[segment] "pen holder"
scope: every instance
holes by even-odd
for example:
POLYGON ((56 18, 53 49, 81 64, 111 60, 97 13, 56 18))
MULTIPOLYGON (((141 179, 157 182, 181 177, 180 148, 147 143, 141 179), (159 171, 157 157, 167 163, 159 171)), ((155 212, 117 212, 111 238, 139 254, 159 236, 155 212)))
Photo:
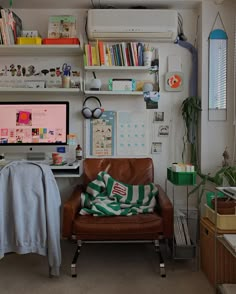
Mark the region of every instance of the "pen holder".
POLYGON ((70 88, 70 76, 65 75, 63 76, 62 77, 62 88, 70 88))
POLYGON ((144 66, 151 66, 152 56, 153 52, 151 51, 144 51, 143 54, 144 66))

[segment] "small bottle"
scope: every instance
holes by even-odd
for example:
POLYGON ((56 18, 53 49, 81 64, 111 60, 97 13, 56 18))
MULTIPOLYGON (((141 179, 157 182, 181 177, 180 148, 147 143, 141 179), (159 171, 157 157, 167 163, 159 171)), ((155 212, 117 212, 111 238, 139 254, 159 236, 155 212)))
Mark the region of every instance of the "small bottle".
POLYGON ((81 144, 78 144, 76 150, 76 159, 78 160, 82 160, 82 149, 80 145, 81 144))

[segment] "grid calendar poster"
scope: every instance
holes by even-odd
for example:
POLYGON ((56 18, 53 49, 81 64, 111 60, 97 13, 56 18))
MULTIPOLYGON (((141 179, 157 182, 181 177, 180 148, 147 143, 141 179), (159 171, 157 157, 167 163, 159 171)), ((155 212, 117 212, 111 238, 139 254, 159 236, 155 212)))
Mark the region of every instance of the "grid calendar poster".
POLYGON ((90 155, 95 156, 113 156, 114 154, 114 150, 115 128, 116 116, 116 112, 112 111, 104 111, 102 115, 99 119, 91 119, 90 122, 90 155))
POLYGON ((117 155, 143 155, 147 154, 147 131, 146 133, 147 125, 147 119, 146 112, 122 112, 117 112, 117 155))

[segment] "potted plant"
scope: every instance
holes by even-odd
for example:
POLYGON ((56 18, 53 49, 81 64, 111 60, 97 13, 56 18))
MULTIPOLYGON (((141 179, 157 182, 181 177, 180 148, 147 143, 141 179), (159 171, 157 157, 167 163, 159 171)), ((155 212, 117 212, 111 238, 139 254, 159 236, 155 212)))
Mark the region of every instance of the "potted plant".
POLYGON ((183 143, 182 161, 185 162, 184 158, 186 150, 186 145, 189 144, 190 150, 190 163, 192 164, 198 169, 197 151, 198 141, 198 133, 197 135, 198 129, 199 113, 201 110, 201 102, 199 98, 199 97, 194 96, 190 96, 185 99, 182 103, 181 107, 182 115, 185 125, 186 131, 183 137, 183 143))
POLYGON ((197 193, 198 205, 199 206, 201 202, 202 198, 206 190, 214 192, 214 189, 210 190, 206 187, 208 182, 212 183, 216 186, 236 186, 236 166, 232 166, 228 165, 229 160, 226 148, 223 154, 224 160, 222 164, 223 166, 216 172, 214 176, 210 174, 202 174, 199 167, 198 160, 197 152, 198 140, 198 128, 199 114, 201 110, 201 102, 199 97, 194 96, 190 96, 183 101, 181 105, 182 116, 185 124, 186 131, 183 138, 184 144, 183 148, 182 157, 183 162, 185 161, 184 159, 186 151, 186 146, 188 143, 190 150, 190 163, 194 165, 196 169, 198 175, 200 179, 199 183, 188 193, 188 197, 193 194, 197 193))

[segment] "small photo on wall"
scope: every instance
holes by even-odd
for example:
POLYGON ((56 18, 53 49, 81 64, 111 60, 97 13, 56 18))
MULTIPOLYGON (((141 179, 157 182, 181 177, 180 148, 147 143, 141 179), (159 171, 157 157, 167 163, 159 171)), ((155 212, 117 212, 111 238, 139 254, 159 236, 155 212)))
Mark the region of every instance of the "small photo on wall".
POLYGON ((162 125, 159 127, 158 136, 168 136, 169 134, 169 126, 167 125, 162 125))
POLYGON ((161 112, 155 111, 153 115, 153 122, 163 122, 164 120, 164 112, 161 112))
POLYGON ((152 142, 152 146, 151 153, 154 154, 161 153, 162 151, 162 142, 152 142))

